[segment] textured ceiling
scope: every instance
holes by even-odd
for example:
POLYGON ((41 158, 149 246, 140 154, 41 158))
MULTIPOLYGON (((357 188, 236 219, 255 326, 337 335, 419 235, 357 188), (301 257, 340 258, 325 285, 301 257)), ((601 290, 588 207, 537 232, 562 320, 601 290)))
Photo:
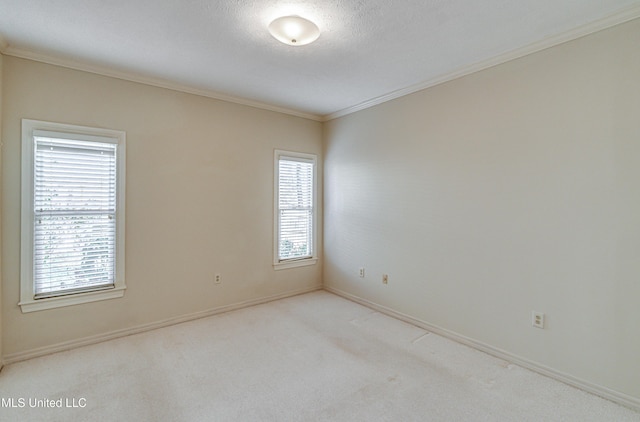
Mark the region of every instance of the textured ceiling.
POLYGON ((313 0, 291 1, 265 0, 55 0, 0 0, 0 34, 5 54, 66 63, 81 63, 93 69, 109 69, 124 74, 160 81, 221 97, 231 97, 317 116, 323 116, 356 107, 379 97, 423 83, 624 11, 635 13, 640 6, 640 0, 313 0), (315 22, 321 28, 321 36, 315 43, 302 47, 292 47, 280 43, 270 36, 266 27, 277 16, 297 14, 315 22))

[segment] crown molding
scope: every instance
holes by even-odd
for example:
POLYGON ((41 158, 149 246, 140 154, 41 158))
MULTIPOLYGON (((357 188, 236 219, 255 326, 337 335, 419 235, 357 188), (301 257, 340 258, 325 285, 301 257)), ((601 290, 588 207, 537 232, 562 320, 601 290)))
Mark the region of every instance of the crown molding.
POLYGON ((322 116, 297 110, 225 94, 210 90, 197 88, 164 79, 147 76, 133 72, 116 70, 107 66, 96 65, 77 60, 58 57, 15 47, 7 43, 2 44, 3 40, 0 35, 0 52, 6 55, 82 71, 119 79, 186 93, 233 103, 294 116, 316 121, 322 121, 322 116))
POLYGON ((0 33, 0 54, 5 54, 5 50, 8 49, 9 45, 5 38, 0 33))
POLYGON ((389 93, 363 102, 357 105, 323 116, 322 121, 325 122, 357 112, 404 96, 477 72, 550 48, 603 30, 635 19, 640 18, 640 4, 636 4, 609 16, 562 33, 494 57, 490 59, 475 63, 411 86, 394 91, 389 93))

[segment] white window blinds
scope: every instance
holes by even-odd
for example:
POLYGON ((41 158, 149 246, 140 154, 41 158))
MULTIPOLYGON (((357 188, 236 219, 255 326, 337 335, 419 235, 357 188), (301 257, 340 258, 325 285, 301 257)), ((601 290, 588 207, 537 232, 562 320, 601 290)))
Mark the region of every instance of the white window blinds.
POLYGON ((66 134, 34 131, 34 268, 34 292, 36 298, 47 297, 114 286, 116 269, 116 234, 117 140, 84 136, 82 140, 72 139, 66 134))
POLYGON ((314 209, 314 161, 300 158, 281 156, 278 163, 278 257, 280 261, 313 257, 314 209))

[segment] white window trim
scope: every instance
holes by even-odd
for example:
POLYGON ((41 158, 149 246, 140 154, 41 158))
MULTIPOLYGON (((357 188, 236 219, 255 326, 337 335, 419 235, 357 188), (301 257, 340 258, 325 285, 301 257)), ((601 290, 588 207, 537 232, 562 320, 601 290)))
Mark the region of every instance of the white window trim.
POLYGON ((122 131, 79 126, 59 123, 22 119, 22 146, 21 253, 20 306, 23 313, 55 308, 122 297, 126 288, 124 276, 125 262, 125 192, 126 134, 122 131), (33 198, 34 186, 34 130, 58 132, 81 135, 88 137, 96 137, 111 138, 117 141, 118 146, 117 159, 116 236, 116 276, 114 287, 39 299, 35 299, 34 274, 33 268, 34 228, 33 198))
POLYGON ((273 265, 275 270, 279 270, 317 264, 318 259, 317 256, 317 195, 318 190, 317 181, 317 156, 313 154, 295 152, 275 149, 274 154, 274 231, 273 254, 273 265), (279 161, 281 157, 297 158, 312 161, 314 165, 313 178, 313 209, 312 246, 312 256, 310 257, 280 261, 278 252, 279 248, 279 206, 279 161))

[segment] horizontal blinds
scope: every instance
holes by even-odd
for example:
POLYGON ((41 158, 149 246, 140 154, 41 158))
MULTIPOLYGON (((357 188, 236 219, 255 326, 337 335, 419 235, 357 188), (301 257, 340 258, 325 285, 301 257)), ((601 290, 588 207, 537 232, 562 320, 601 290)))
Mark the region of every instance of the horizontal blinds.
POLYGON ((35 144, 34 179, 34 269, 36 298, 69 293, 73 291, 113 286, 115 279, 116 200, 116 144, 34 136, 35 144))
POLYGON ((279 260, 304 258, 312 256, 313 232, 313 185, 314 165, 312 161, 281 158, 279 162, 279 195, 278 199, 279 207, 279 260))

